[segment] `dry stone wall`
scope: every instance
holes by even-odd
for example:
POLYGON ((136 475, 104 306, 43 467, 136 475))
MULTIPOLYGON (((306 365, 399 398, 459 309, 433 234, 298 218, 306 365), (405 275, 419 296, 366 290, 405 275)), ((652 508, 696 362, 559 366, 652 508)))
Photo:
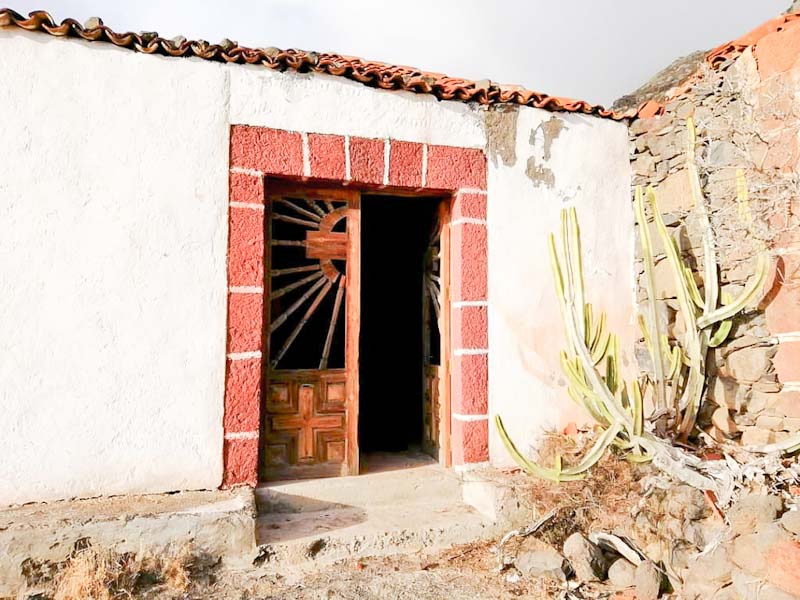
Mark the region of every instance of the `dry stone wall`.
MULTIPOLYGON (((696 121, 698 138, 697 161, 715 236, 723 291, 737 296, 753 271, 757 240, 765 242, 770 251, 772 265, 764 297, 736 319, 730 338, 709 354, 709 401, 700 422, 715 439, 740 439, 744 445, 776 442, 800 429, 800 285, 798 274, 800 256, 798 140, 800 125, 800 25, 788 25, 714 69, 704 63, 693 84, 667 103, 661 116, 633 121, 630 128, 634 185, 654 185, 666 224, 690 263, 702 274, 702 230, 691 196, 685 163, 686 119, 691 116, 696 121), (741 222, 736 196, 736 169, 743 168, 747 180, 754 223, 748 227, 741 222)), ((675 335, 677 304, 674 283, 653 225, 656 257, 656 285, 660 319, 675 335)), ((638 301, 644 301, 643 268, 637 239, 638 301)), ((651 361, 642 343, 637 353, 641 367, 646 368, 651 361)))

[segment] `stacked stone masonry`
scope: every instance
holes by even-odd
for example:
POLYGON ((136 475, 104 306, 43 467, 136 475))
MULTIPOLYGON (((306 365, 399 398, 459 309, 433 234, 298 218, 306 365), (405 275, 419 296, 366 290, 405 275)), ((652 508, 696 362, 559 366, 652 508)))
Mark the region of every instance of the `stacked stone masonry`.
POLYGON ((264 287, 265 176, 334 186, 347 185, 367 190, 440 192, 452 198, 450 227, 451 233, 451 446, 454 466, 488 461, 488 361, 486 189, 486 158, 482 150, 390 140, 293 132, 260 127, 234 126, 231 131, 228 275, 229 279, 228 348, 224 421, 224 486, 257 482, 262 380, 264 287))
MULTIPOLYGON (((754 239, 764 240, 770 250, 771 270, 762 300, 736 319, 730 339, 710 354, 709 402, 701 423, 714 437, 740 439, 744 445, 772 443, 800 430, 800 194, 798 185, 800 176, 800 102, 796 100, 800 87, 800 22, 796 21, 765 37, 739 55, 713 68, 705 64, 693 84, 666 104, 663 116, 636 120, 630 126, 634 184, 655 186, 664 219, 684 254, 702 273, 702 232, 693 207, 685 164, 686 118, 692 116, 696 122, 698 138, 697 161, 715 236, 723 290, 736 296, 753 271, 754 239), (744 227, 737 214, 735 169, 744 168, 755 222, 752 228, 744 227)), ((656 234, 656 284, 661 318, 675 334, 675 289, 656 234)), ((644 300, 643 267, 638 260, 638 301, 644 300)), ((643 366, 650 362, 642 343, 637 353, 643 366)))

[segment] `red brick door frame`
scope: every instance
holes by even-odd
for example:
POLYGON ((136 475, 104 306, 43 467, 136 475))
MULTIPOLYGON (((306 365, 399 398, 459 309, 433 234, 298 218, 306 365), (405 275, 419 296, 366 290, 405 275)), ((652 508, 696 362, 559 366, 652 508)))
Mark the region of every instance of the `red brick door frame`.
POLYGON ((265 178, 272 177, 396 193, 450 196, 450 348, 444 348, 450 358, 450 446, 453 465, 458 466, 488 461, 488 322, 486 209, 487 205, 486 158, 481 149, 426 144, 393 140, 295 132, 234 124, 231 129, 230 150, 227 352, 224 410, 224 486, 257 483, 263 383, 262 378, 265 236, 265 178))

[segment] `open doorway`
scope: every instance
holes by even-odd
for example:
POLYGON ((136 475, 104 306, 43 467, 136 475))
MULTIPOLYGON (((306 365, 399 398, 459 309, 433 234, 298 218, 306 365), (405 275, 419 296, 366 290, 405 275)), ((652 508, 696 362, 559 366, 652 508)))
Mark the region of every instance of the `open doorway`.
POLYGON ((439 199, 363 195, 361 205, 361 306, 359 384, 359 446, 368 464, 370 455, 401 452, 419 452, 424 448, 426 376, 425 368, 432 355, 438 360, 439 331, 438 322, 426 297, 430 295, 428 273, 431 245, 438 243, 439 199))
POLYGON ((264 416, 261 435, 260 476, 265 481, 329 477, 376 470, 375 460, 365 470, 358 467, 362 451, 384 461, 381 470, 401 469, 411 454, 424 459, 419 449, 445 466, 449 464, 449 417, 447 363, 439 348, 448 344, 446 311, 440 309, 447 304, 447 260, 449 199, 363 194, 353 189, 330 189, 272 181, 266 187, 268 196, 266 294, 269 299, 264 308, 266 354, 269 358, 264 371, 264 416))

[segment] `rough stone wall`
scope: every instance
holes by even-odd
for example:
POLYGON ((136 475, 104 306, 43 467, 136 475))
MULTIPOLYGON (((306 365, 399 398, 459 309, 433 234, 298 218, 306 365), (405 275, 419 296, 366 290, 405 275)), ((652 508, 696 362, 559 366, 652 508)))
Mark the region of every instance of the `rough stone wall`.
MULTIPOLYGON (((772 268, 760 303, 736 318, 731 336, 722 346, 709 352, 709 403, 701 421, 714 438, 737 438, 745 445, 775 442, 800 429, 800 286, 797 269, 800 262, 800 236, 798 192, 798 136, 800 132, 800 26, 789 24, 785 28, 761 38, 757 44, 713 70, 704 64, 694 85, 666 105, 663 116, 634 121, 630 129, 634 184, 655 185, 664 218, 684 254, 702 273, 702 230, 693 207, 685 165, 686 117, 694 116, 698 137, 697 162, 715 236, 723 290, 736 296, 754 270, 755 238, 765 242, 770 251, 772 268), (736 168, 743 168, 747 179, 754 224, 747 228, 739 218, 736 197, 736 168)), ((675 334, 675 292, 662 250, 655 266, 660 316, 675 334)), ((637 239, 638 301, 643 301, 643 268, 637 239)), ((650 362, 642 344, 639 350, 640 366, 650 362)))

